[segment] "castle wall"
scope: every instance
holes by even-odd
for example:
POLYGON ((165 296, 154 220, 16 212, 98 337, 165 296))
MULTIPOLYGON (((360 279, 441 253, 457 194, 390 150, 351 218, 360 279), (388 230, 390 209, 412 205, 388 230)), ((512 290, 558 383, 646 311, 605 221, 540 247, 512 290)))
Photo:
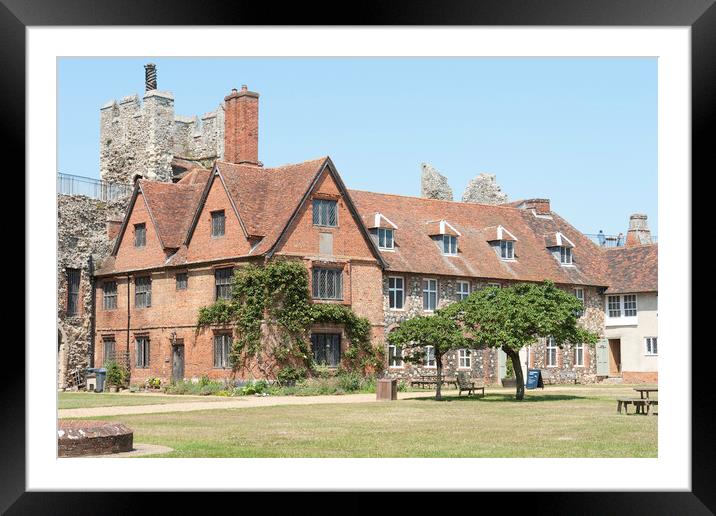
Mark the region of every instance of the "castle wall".
POLYGON ((57 195, 57 202, 57 275, 58 373, 58 388, 67 388, 69 377, 72 371, 89 367, 91 315, 91 300, 92 292, 88 258, 92 255, 96 260, 109 254, 113 241, 107 238, 106 219, 124 215, 127 206, 128 198, 107 202, 78 195, 57 195), (67 315, 68 299, 68 268, 80 270, 80 285, 77 315, 67 315))
POLYGON ((169 182, 172 178, 171 162, 174 156, 197 160, 208 166, 216 159, 223 158, 224 136, 224 114, 222 106, 200 118, 175 115, 172 93, 153 90, 145 93, 141 102, 138 95, 125 96, 119 102, 112 100, 100 109, 100 178, 106 181, 131 185, 136 174, 148 179, 169 182))

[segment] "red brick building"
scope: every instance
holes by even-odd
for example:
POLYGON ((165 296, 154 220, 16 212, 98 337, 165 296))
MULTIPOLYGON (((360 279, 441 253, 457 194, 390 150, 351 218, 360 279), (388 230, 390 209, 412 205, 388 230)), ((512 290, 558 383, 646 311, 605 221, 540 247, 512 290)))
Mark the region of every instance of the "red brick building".
MULTIPOLYGON (((224 160, 217 160, 211 170, 191 166, 175 184, 138 179, 113 251, 97 270, 95 364, 102 364, 105 358, 126 355, 131 365, 131 381, 136 384, 151 376, 169 378, 229 377, 232 373, 226 360, 225 346, 230 342, 231 327, 197 330, 198 309, 228 295, 232 269, 247 263, 261 263, 279 257, 302 260, 308 268, 315 302, 343 303, 371 322, 374 344, 386 346, 384 335, 402 320, 416 314, 427 314, 488 284, 508 285, 513 282, 551 280, 585 301, 584 324, 603 335, 604 291, 608 285, 605 252, 551 210, 548 199, 533 199, 501 205, 484 205, 347 190, 336 166, 329 157, 273 168, 264 168, 258 159, 258 94, 242 89, 225 97, 224 160)), ((552 368, 558 380, 562 371, 571 371, 588 382, 596 379, 593 352, 585 347, 558 349, 548 341, 523 352, 524 367, 552 368)), ((493 384, 504 374, 504 356, 496 350, 461 350, 446 357, 448 370, 465 369, 493 384)), ((349 344, 340 326, 313 327, 314 342, 331 351, 320 358, 335 366, 349 344)), ((435 365, 429 359, 422 367, 403 364, 399 350, 386 347, 386 370, 391 376, 405 377, 430 371, 435 365)), ((260 376, 259 370, 249 370, 243 376, 260 376)))

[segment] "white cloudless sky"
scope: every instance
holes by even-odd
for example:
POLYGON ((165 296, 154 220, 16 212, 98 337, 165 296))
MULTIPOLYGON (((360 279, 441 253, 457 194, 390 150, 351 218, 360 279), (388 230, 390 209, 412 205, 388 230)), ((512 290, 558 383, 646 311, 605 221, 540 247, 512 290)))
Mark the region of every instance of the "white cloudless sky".
POLYGON ((458 201, 469 179, 482 172, 493 173, 510 200, 547 196, 554 210, 585 233, 626 233, 629 213, 647 213, 652 234, 657 234, 657 59, 651 58, 62 58, 58 60, 58 172, 99 178, 99 109, 106 101, 144 92, 144 63, 153 62, 157 65, 158 89, 174 93, 176 114, 189 116, 214 111, 232 88, 244 84, 261 95, 259 113, 259 158, 268 167, 330 155, 349 188, 407 195, 420 195, 420 163, 430 163, 446 176, 458 201))

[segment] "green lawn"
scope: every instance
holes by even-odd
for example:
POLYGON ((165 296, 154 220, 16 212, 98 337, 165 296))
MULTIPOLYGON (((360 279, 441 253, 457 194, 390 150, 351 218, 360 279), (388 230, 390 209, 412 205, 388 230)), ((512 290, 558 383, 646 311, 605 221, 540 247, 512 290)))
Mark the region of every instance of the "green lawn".
POLYGON ((128 394, 95 393, 89 392, 58 392, 59 398, 58 409, 65 409, 119 406, 147 405, 158 404, 215 401, 224 401, 228 398, 215 396, 204 396, 200 397, 192 396, 167 395, 163 396, 155 395, 145 395, 132 393, 128 394))
POLYGON ((615 397, 636 394, 627 386, 578 386, 571 388, 549 386, 543 391, 529 391, 524 402, 515 402, 511 390, 491 390, 484 399, 450 397, 439 403, 430 398, 397 401, 335 405, 302 405, 108 417, 104 419, 121 421, 134 429, 135 442, 167 445, 175 452, 151 457, 657 457, 657 416, 617 415, 615 397))

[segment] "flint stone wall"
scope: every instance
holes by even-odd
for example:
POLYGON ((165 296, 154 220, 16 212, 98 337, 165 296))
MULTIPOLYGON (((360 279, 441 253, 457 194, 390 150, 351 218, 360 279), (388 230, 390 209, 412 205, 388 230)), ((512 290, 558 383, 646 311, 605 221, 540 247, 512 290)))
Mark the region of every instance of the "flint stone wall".
POLYGON ((508 202, 508 197, 501 189, 494 174, 482 173, 470 180, 463 194, 462 201, 467 202, 496 205, 508 202))
POLYGON ((72 371, 89 367, 89 359, 92 292, 88 260, 91 254, 96 265, 101 259, 109 255, 114 241, 107 238, 106 219, 111 218, 123 218, 128 205, 129 197, 107 202, 80 195, 57 195, 57 270, 58 286, 57 291, 58 359, 58 388, 66 388, 72 371), (77 315, 67 316, 68 287, 66 268, 80 269, 80 284, 77 315))
POLYGON ((137 94, 125 97, 118 101, 110 101, 100 109, 100 177, 105 181, 131 185, 135 176, 139 175, 148 179, 162 181, 172 181, 171 161, 174 156, 210 164, 213 160, 222 158, 224 151, 224 105, 219 105, 216 110, 200 117, 194 116, 188 117, 175 114, 173 97, 171 93, 153 90, 145 93, 142 102, 137 94))
POLYGON ((438 172, 434 167, 424 162, 421 166, 421 196, 427 198, 453 201, 453 193, 451 188, 448 183, 447 178, 438 172))

